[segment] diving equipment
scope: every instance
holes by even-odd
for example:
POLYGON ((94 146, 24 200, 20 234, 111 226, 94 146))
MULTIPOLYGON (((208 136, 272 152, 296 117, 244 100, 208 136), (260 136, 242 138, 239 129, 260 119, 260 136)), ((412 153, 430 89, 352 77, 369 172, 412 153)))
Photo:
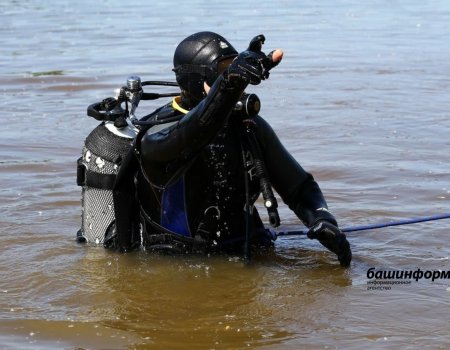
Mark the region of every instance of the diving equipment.
MULTIPOLYGON (((82 187, 82 219, 81 228, 77 233, 77 241, 98 244, 103 244, 106 235, 114 230, 115 215, 114 211, 113 188, 120 165, 131 147, 138 130, 134 127, 126 110, 122 109, 121 103, 127 100, 131 94, 131 100, 137 107, 138 99, 135 92, 122 88, 117 94, 115 98, 108 98, 99 103, 90 105, 87 112, 88 115, 102 121, 88 136, 85 141, 81 156, 77 163, 77 184, 82 187)), ((130 76, 128 85, 134 89, 132 77, 130 76)))
POLYGON ((259 97, 255 94, 251 94, 243 93, 238 102, 237 102, 233 111, 239 116, 243 118, 254 117, 259 113, 261 107, 261 103, 259 97))
POLYGON ((105 237, 109 231, 114 229, 113 224, 115 220, 113 193, 114 184, 121 162, 128 152, 132 145, 133 137, 136 133, 130 126, 126 126, 127 131, 118 129, 111 121, 106 121, 95 128, 86 139, 82 153, 82 157, 78 159, 77 184, 82 187, 82 221, 81 228, 77 234, 77 241, 81 242, 85 241, 90 243, 99 244, 103 244, 105 237))
MULTIPOLYGON (((177 86, 177 83, 163 82, 142 82, 139 76, 130 76, 127 80, 127 85, 117 90, 115 97, 111 97, 90 105, 87 110, 88 115, 102 122, 88 135, 85 141, 81 156, 77 162, 77 184, 82 187, 82 220, 81 227, 77 234, 77 241, 98 244, 105 244, 105 237, 114 235, 116 215, 114 201, 114 187, 120 167, 130 150, 136 136, 140 130, 138 119, 135 113, 140 100, 147 100, 178 95, 178 93, 157 94, 143 92, 142 85, 158 85, 177 86), (124 103, 126 108, 121 108, 124 103)), ((162 122, 158 121, 144 127, 148 128, 162 122)), ((148 119, 151 115, 141 118, 148 119)))

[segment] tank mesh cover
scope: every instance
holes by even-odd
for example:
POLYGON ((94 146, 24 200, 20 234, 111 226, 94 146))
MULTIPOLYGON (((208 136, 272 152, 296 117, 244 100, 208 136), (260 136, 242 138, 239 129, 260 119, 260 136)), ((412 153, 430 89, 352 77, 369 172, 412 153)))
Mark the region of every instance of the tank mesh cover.
MULTIPOLYGON (((125 156, 131 146, 132 140, 120 137, 109 132, 104 125, 99 125, 88 137, 82 152, 82 162, 88 171, 103 174, 112 174, 117 175, 119 166, 116 162, 125 156)), ((106 233, 108 229, 115 220, 114 210, 113 195, 112 190, 106 189, 100 189, 86 186, 82 186, 82 236, 86 239, 88 243, 103 244, 106 233)))

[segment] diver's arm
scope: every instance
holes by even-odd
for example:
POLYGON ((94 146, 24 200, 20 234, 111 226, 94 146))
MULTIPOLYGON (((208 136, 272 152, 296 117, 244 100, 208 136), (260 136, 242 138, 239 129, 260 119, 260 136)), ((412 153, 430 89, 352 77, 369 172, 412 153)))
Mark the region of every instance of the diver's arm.
POLYGON ((173 160, 187 158, 209 143, 222 127, 237 101, 245 88, 246 84, 241 86, 231 86, 223 76, 219 76, 211 88, 206 98, 184 116, 180 122, 173 126, 153 134, 146 134, 143 138, 141 144, 141 151, 143 159, 147 162, 169 162, 173 160))
POLYGON ((264 155, 264 159, 270 180, 273 186, 282 199, 307 227, 311 227, 317 222, 321 220, 326 220, 334 225, 338 225, 335 219, 328 209, 326 201, 319 186, 310 173, 306 172, 285 148, 269 124, 262 117, 257 117, 257 133, 264 155))
POLYGON ((345 235, 339 229, 335 218, 328 210, 326 201, 317 183, 311 175, 305 171, 283 146, 271 127, 260 116, 257 120, 259 137, 265 152, 264 153, 266 165, 272 184, 283 200, 287 204, 310 230, 308 231, 307 236, 311 239, 316 239, 325 247, 336 254, 341 266, 348 267, 352 259, 352 254, 350 246, 345 235))

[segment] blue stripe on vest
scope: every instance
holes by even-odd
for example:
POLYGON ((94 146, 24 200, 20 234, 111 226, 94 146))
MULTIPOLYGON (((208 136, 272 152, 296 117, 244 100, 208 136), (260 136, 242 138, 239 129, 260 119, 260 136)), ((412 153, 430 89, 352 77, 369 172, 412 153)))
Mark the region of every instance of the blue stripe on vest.
POLYGON ((167 229, 184 236, 191 237, 187 217, 185 204, 184 177, 182 176, 179 180, 165 189, 162 197, 161 212, 161 225, 167 229))

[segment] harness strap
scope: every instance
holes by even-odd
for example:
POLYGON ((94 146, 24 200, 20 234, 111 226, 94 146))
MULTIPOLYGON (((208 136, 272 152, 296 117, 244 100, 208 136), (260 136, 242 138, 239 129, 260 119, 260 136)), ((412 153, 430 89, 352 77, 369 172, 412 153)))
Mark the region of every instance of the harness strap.
POLYGON ((173 71, 178 74, 186 74, 184 73, 190 74, 194 73, 195 74, 199 74, 203 76, 208 76, 214 74, 213 69, 210 67, 206 65, 183 64, 182 64, 174 68, 173 71))
POLYGON ((99 189, 112 190, 116 179, 116 174, 104 174, 95 172, 87 169, 86 165, 83 163, 82 158, 79 158, 77 162, 77 186, 84 186, 91 187, 99 189))
POLYGON ((116 179, 116 175, 114 174, 104 174, 93 172, 88 170, 86 173, 85 185, 89 187, 93 187, 99 189, 112 190, 116 179))
MULTIPOLYGON (((163 234, 167 236, 167 235, 171 236, 175 239, 178 240, 183 243, 189 244, 193 244, 194 240, 192 237, 189 237, 178 234, 162 226, 156 222, 146 213, 144 209, 140 206, 141 210, 140 211, 141 215, 145 221, 144 222, 149 224, 153 230, 151 231, 155 231, 158 233, 152 234, 148 233, 148 236, 159 235, 163 234)), ((150 231, 146 230, 148 231, 146 232, 152 232, 150 231)))
POLYGON ((212 248, 208 241, 203 238, 200 232, 201 231, 200 227, 194 237, 183 236, 172 231, 162 226, 153 220, 145 211, 141 206, 141 220, 145 225, 147 222, 152 230, 148 230, 145 226, 144 231, 148 234, 144 235, 147 239, 147 248, 158 251, 175 252, 184 253, 188 252, 199 253, 203 253, 210 252, 212 248))

